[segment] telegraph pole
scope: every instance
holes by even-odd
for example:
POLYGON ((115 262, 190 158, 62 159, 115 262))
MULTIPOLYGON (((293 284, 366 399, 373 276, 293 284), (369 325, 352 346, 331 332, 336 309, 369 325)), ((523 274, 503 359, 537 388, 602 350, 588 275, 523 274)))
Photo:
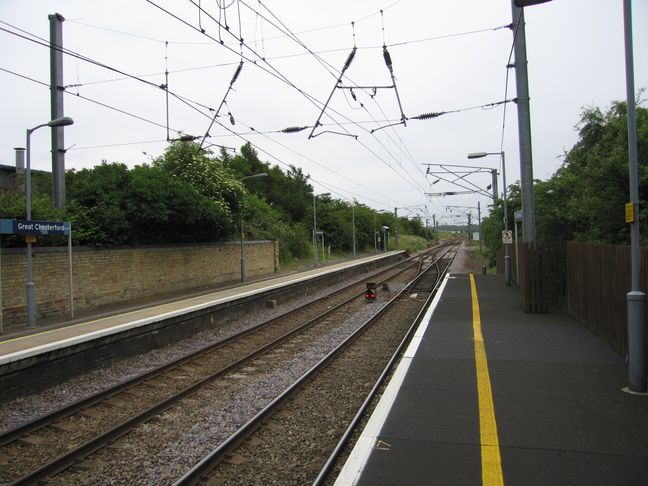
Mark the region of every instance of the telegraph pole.
MULTIPOLYGON (((48 16, 50 24, 50 82, 51 104, 51 120, 58 119, 64 117, 64 85, 63 81, 62 24, 65 19, 61 14, 56 13, 48 16)), ((51 127, 52 180, 52 195, 54 206, 61 209, 65 206, 65 160, 64 137, 64 126, 51 127)))

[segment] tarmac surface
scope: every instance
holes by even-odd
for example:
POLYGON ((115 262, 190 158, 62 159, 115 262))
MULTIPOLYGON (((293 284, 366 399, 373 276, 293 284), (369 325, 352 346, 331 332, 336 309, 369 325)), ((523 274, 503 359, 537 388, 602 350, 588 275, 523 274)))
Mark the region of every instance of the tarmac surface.
POLYGON ((528 314, 521 312, 518 289, 505 287, 501 275, 474 275, 475 295, 471 295, 470 275, 454 273, 446 280, 443 292, 428 313, 430 319, 418 332, 335 484, 386 485, 470 485, 474 484, 547 485, 648 485, 648 396, 632 395, 621 391, 627 384, 627 369, 623 358, 568 316, 528 314), (487 371, 478 373, 481 358, 487 371), (475 323, 475 299, 479 324, 475 323))

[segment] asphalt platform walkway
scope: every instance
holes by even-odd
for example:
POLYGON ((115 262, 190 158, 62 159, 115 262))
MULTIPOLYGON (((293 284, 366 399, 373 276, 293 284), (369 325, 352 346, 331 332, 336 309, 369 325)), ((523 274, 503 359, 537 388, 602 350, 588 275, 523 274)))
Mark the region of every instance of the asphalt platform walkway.
POLYGON ((625 360, 579 324, 566 316, 526 314, 520 309, 518 289, 504 287, 502 276, 453 274, 444 282, 444 287, 417 333, 335 484, 389 485, 648 485, 648 396, 632 395, 621 390, 628 384, 625 360))

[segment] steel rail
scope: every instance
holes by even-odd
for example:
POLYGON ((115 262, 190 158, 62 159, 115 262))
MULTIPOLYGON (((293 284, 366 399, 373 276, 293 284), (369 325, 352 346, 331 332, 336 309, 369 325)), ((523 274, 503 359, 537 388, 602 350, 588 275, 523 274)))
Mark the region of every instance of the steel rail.
MULTIPOLYGON (((297 392, 302 385, 309 380, 362 334, 397 300, 408 291, 410 287, 418 277, 411 281, 374 315, 363 324, 309 370, 246 423, 175 482, 173 486, 181 486, 197 484, 203 475, 209 472, 221 462, 234 450, 253 433, 283 404, 293 395, 297 392)), ((432 265, 426 270, 430 269, 432 265)))
POLYGON ((441 273, 438 263, 439 258, 435 262, 438 274, 437 280, 424 305, 395 351, 363 403, 345 431, 312 484, 314 486, 319 486, 324 483, 334 465, 349 441, 352 435, 387 378, 396 364, 400 359, 405 348, 411 340, 413 333, 416 331, 436 294, 440 285, 457 253, 454 254, 441 273))
MULTIPOLYGON (((161 365, 133 378, 124 381, 67 405, 8 430, 0 435, 0 447, 4 446, 27 434, 32 433, 81 410, 88 408, 157 376, 193 360, 218 348, 226 345, 271 325, 296 313, 306 306, 304 306, 291 310, 227 338, 210 344, 168 363, 161 365)), ((371 278, 382 273, 388 272, 398 266, 406 263, 417 257, 411 257, 369 274, 364 278, 371 278)), ((359 283, 355 282, 306 305, 314 304, 322 299, 329 298, 346 291, 359 283)), ((410 267, 404 267, 403 271, 410 267)), ((430 251, 438 248, 434 247, 430 251)), ((391 278, 399 273, 395 273, 391 278)))

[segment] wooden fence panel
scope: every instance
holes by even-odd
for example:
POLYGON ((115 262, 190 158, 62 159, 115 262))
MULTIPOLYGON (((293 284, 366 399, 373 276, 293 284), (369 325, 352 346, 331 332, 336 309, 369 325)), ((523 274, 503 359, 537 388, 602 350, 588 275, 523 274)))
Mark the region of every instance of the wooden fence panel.
MULTIPOLYGON (((631 290, 631 259, 629 246, 592 244, 577 242, 568 242, 567 247, 566 288, 567 287, 567 312, 621 355, 627 355, 627 305, 626 294, 631 290)), ((645 293, 648 286, 648 248, 641 248, 641 290, 645 293)), ((646 318, 648 323, 648 311, 646 318)))
POLYGON ((521 303, 525 312, 534 313, 546 313, 554 309, 562 307, 565 293, 564 283, 565 265, 565 244, 561 242, 536 242, 534 243, 519 243, 519 273, 520 279, 519 284, 521 292, 521 303))
MULTIPOLYGON (((522 308, 528 313, 546 313, 562 307, 581 324, 623 356, 627 355, 627 305, 626 294, 631 290, 631 266, 630 247, 623 245, 605 245, 579 242, 555 243, 536 242, 535 244, 518 243, 519 258, 515 259, 515 252, 511 252, 511 261, 519 261, 519 283, 522 308)), ((641 247, 641 292, 648 293, 648 247, 641 247)), ((503 250, 498 253, 498 272, 503 273, 503 250)), ((646 321, 648 325, 648 302, 646 321)))

